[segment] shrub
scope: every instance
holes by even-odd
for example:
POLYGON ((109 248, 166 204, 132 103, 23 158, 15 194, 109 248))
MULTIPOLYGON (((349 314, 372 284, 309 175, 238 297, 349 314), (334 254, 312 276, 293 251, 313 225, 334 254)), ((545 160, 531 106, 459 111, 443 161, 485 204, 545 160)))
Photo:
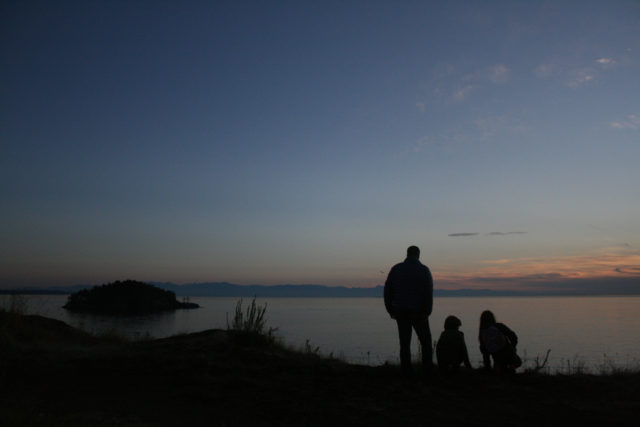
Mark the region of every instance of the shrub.
POLYGON ((231 325, 227 316, 227 329, 230 330, 255 334, 265 336, 269 338, 273 338, 273 334, 278 328, 270 328, 266 329, 266 321, 265 314, 267 306, 266 302, 263 306, 256 305, 256 298, 254 297, 250 305, 243 312, 243 300, 242 298, 237 302, 233 319, 231 325))
POLYGON ((11 293, 8 297, 8 299, 3 299, 0 309, 2 311, 10 313, 23 315, 27 314, 28 310, 29 303, 29 299, 26 295, 22 294, 15 293, 11 293))

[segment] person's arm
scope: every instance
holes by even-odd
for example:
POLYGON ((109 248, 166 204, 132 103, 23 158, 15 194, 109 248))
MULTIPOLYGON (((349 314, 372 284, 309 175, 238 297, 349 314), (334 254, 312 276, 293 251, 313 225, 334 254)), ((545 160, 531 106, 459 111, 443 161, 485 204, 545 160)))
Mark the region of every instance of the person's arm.
POLYGON ((386 281, 384 287, 384 302, 386 310, 393 319, 394 316, 394 312, 392 304, 393 298, 393 283, 391 280, 391 276, 393 268, 389 273, 386 281))
POLYGON ((483 338, 479 337, 480 345, 480 350, 482 354, 483 360, 483 364, 486 369, 490 369, 491 367, 491 359, 490 354, 483 344, 482 339, 483 338))
POLYGON ((496 324, 496 325, 501 331, 505 336, 511 344, 514 349, 516 348, 518 342, 518 338, 516 334, 509 328, 505 325, 501 323, 496 324))
POLYGON ((471 369, 472 369, 472 367, 469 359, 468 352, 464 338, 464 334, 460 331, 461 337, 461 343, 463 358, 463 362, 466 368, 471 369))
POLYGON ((433 279, 429 268, 425 266, 427 276, 425 298, 426 296, 425 307, 427 316, 431 315, 433 306, 433 279))

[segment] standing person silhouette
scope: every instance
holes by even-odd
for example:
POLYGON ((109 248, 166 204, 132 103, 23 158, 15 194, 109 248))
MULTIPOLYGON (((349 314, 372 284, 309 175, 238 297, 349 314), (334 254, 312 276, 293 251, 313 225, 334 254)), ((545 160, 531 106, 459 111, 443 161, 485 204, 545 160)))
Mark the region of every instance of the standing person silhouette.
POLYGON ((413 328, 421 344, 423 374, 426 378, 431 374, 432 362, 431 334, 427 317, 432 313, 433 297, 433 281, 430 269, 419 261, 420 251, 417 246, 410 246, 407 250, 407 256, 404 262, 396 264, 389 273, 384 288, 384 301, 386 310, 397 323, 400 343, 400 358, 403 375, 410 377, 413 373, 410 347, 413 328))

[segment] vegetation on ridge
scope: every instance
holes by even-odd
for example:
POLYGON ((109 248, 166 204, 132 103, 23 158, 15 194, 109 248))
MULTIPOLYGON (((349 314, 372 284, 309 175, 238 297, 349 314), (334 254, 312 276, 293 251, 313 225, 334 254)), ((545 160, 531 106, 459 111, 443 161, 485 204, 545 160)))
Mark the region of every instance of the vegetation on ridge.
POLYGON ((311 352, 295 351, 256 332, 237 330, 211 330, 161 339, 129 342, 96 337, 73 328, 57 320, 0 311, 0 425, 302 425, 414 425, 421 424, 446 425, 521 425, 630 424, 640 412, 640 374, 632 373, 605 376, 520 374, 510 377, 499 377, 480 371, 466 371, 450 378, 435 374, 428 382, 402 380, 398 366, 385 364, 377 367, 352 365, 311 352))

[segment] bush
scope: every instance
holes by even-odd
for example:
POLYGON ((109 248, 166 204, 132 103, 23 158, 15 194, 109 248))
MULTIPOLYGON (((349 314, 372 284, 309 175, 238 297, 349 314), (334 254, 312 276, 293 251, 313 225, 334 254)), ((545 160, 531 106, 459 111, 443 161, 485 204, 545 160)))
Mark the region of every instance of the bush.
POLYGON ((243 299, 238 300, 236 305, 234 317, 232 322, 230 325, 227 317, 227 329, 229 330, 255 334, 273 338, 273 334, 278 328, 270 328, 266 329, 266 323, 265 314, 267 306, 266 302, 263 306, 256 305, 256 298, 254 297, 250 305, 246 308, 246 312, 243 311, 243 299))

